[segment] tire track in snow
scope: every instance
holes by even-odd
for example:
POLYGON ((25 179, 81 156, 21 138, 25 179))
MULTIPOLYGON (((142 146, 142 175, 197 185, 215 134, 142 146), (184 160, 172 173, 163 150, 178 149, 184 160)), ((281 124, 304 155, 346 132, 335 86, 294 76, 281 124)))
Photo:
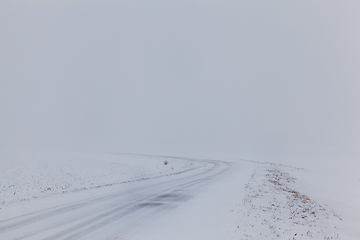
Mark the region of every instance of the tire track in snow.
MULTIPOLYGON (((5 233, 18 233, 17 239, 23 239, 35 237, 39 234, 51 233, 41 239, 47 239, 47 240, 63 238, 64 239, 77 239, 88 234, 137 211, 141 211, 150 206, 153 208, 166 208, 163 203, 157 203, 156 198, 170 192, 178 192, 190 189, 195 186, 200 187, 201 184, 226 170, 230 165, 226 163, 207 160, 202 160, 177 158, 189 161, 198 161, 207 164, 203 166, 202 172, 184 178, 172 180, 168 182, 164 181, 136 189, 87 200, 64 205, 49 209, 47 209, 0 222, 0 236, 5 233), (52 220, 55 222, 50 228, 45 224, 43 228, 36 225, 52 220), (137 193, 141 196, 132 199, 125 197, 129 194, 137 193), (22 233, 22 228, 36 226, 33 230, 22 233), (78 211, 85 211, 81 214, 75 215, 78 211), (93 211, 88 209, 94 207, 93 211), (119 205, 119 202, 126 203, 119 205)), ((190 171, 188 170, 165 175, 172 176, 181 174, 190 171)), ((157 176, 145 179, 141 179, 141 181, 146 180, 162 178, 164 176, 157 176)))

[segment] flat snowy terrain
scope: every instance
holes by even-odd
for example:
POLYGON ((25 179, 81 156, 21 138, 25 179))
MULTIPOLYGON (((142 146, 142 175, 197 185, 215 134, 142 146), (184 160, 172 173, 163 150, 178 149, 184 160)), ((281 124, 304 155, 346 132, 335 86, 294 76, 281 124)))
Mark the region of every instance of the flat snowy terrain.
POLYGON ((278 164, 241 160, 221 161, 175 157, 147 156, 111 153, 43 152, 41 153, 1 153, 0 158, 0 239, 215 239, 356 239, 360 238, 360 177, 354 178, 278 164))
POLYGON ((1 194, 0 206, 11 204, 12 202, 27 201, 37 198, 49 197, 49 196, 80 191, 103 187, 123 183, 178 173, 200 167, 203 165, 186 161, 172 160, 170 165, 163 165, 164 159, 162 158, 100 153, 91 153, 43 152, 38 153, 14 154, 1 154, 0 184, 1 194))

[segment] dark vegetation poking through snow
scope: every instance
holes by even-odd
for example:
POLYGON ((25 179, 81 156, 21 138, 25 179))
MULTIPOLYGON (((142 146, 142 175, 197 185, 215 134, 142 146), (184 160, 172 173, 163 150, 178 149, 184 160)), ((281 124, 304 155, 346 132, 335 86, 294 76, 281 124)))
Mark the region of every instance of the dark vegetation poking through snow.
POLYGON ((342 219, 334 213, 335 212, 325 205, 321 205, 294 189, 293 186, 296 180, 283 170, 274 168, 270 169, 263 168, 259 168, 253 174, 250 181, 246 186, 246 196, 243 201, 242 210, 244 216, 242 222, 238 225, 244 229, 242 239, 289 239, 293 240, 298 239, 339 239, 339 235, 337 230, 337 226, 342 219))

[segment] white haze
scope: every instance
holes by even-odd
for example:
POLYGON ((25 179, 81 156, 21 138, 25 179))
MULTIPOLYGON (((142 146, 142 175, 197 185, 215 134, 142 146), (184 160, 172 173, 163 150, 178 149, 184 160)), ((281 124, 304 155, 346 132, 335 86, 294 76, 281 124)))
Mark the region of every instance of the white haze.
POLYGON ((46 149, 97 150, 190 156, 243 158, 273 161, 299 159, 312 159, 339 161, 348 160, 360 162, 360 1, 140 1, 0 1, 0 148, 4 150, 37 148, 46 149))

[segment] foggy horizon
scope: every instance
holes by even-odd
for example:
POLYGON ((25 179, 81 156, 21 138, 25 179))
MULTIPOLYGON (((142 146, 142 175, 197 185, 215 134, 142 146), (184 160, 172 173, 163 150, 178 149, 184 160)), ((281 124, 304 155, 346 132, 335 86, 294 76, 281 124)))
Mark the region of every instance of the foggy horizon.
POLYGON ((356 1, 321 1, 292 2, 270 1, 170 1, 112 1, 96 2, 74 1, 1 1, 0 9, 0 151, 37 148, 124 152, 190 156, 245 158, 267 160, 303 158, 338 160, 349 159, 358 160, 360 156, 360 3, 356 1))

